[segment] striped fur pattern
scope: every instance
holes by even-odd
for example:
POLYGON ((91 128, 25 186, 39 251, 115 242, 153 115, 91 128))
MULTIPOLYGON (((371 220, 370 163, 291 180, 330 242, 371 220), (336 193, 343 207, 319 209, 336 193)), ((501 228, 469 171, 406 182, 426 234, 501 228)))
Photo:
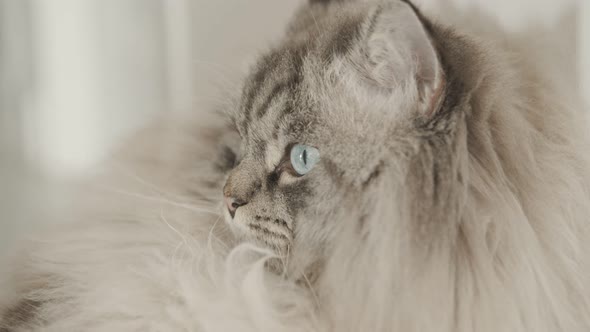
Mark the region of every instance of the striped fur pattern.
POLYGON ((590 331, 590 180, 585 120, 577 105, 559 94, 532 58, 521 59, 509 42, 493 42, 485 35, 475 36, 433 21, 406 0, 313 1, 300 9, 282 41, 259 59, 235 101, 225 106, 223 120, 218 117, 161 121, 141 134, 114 160, 115 167, 83 190, 87 203, 71 214, 82 220, 41 234, 15 261, 10 278, 0 285, 0 331, 392 331, 489 332, 504 331, 575 332, 590 331), (292 144, 314 145, 321 153, 320 163, 309 173, 299 177, 280 170, 292 144), (225 194, 244 201, 233 217, 222 202, 225 194))

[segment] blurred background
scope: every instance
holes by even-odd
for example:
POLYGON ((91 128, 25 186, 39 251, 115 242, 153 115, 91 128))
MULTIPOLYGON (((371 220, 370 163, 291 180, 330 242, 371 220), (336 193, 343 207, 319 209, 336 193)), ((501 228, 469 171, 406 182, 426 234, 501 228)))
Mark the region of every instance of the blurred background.
MULTIPOLYGON (((103 159, 118 142, 158 114, 195 111, 206 108, 207 103, 226 82, 245 70, 254 57, 280 35, 291 14, 303 0, 0 0, 0 251, 12 244, 17 237, 67 209, 69 198, 67 183, 83 176, 103 159)), ((556 40, 551 52, 558 69, 568 73, 568 83, 588 97, 590 93, 590 1, 560 0, 415 0, 428 11, 436 15, 448 6, 457 6, 467 13, 477 10, 484 13, 511 32, 531 31, 541 39, 550 36, 556 40)))

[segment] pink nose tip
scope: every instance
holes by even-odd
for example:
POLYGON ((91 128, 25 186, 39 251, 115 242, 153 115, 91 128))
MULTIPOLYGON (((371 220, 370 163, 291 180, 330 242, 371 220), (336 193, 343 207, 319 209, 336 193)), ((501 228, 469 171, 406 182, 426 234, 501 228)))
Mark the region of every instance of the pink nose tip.
POLYGON ((226 206, 232 218, 234 217, 236 212, 238 208, 244 205, 246 205, 246 203, 236 199, 232 197, 227 197, 227 196, 224 198, 226 206))
POLYGON ((237 210, 237 209, 238 208, 233 205, 234 201, 234 199, 230 197, 225 197, 225 203, 227 207, 227 209, 231 212, 237 210))

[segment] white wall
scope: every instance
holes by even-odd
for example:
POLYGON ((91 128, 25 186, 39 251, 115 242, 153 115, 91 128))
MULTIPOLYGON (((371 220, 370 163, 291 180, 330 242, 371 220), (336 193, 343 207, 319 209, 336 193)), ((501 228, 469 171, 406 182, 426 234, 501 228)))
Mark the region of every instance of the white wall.
POLYGON ((29 159, 35 161, 43 170, 59 175, 79 173, 100 160, 113 142, 129 130, 141 124, 151 115, 166 110, 165 52, 162 10, 162 3, 157 0, 129 0, 125 1, 103 0, 33 0, 33 7, 36 80, 30 108, 26 110, 26 145, 29 159))
POLYGON ((74 176, 82 174, 102 158, 116 141, 147 121, 150 116, 168 110, 168 95, 167 58, 162 0, 0 0, 0 148, 0 250, 14 241, 16 236, 53 219, 57 212, 69 204, 69 196, 64 182, 74 176))

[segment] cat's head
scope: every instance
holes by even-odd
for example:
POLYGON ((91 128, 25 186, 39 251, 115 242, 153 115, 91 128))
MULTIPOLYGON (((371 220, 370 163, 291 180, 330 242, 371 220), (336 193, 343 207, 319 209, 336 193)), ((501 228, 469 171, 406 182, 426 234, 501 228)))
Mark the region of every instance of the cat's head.
POLYGON ((390 177, 400 170, 399 157, 411 153, 413 138, 420 135, 416 127, 428 127, 432 119, 436 118, 444 95, 445 75, 433 42, 419 12, 409 3, 399 0, 369 3, 352 1, 312 1, 298 13, 282 43, 261 58, 246 81, 239 106, 234 109, 231 116, 241 137, 241 141, 235 167, 230 173, 224 188, 226 219, 237 236, 271 248, 294 264, 304 266, 325 258, 345 225, 356 224, 361 234, 363 221, 374 211, 373 202, 383 192, 376 189, 385 177, 390 177))

